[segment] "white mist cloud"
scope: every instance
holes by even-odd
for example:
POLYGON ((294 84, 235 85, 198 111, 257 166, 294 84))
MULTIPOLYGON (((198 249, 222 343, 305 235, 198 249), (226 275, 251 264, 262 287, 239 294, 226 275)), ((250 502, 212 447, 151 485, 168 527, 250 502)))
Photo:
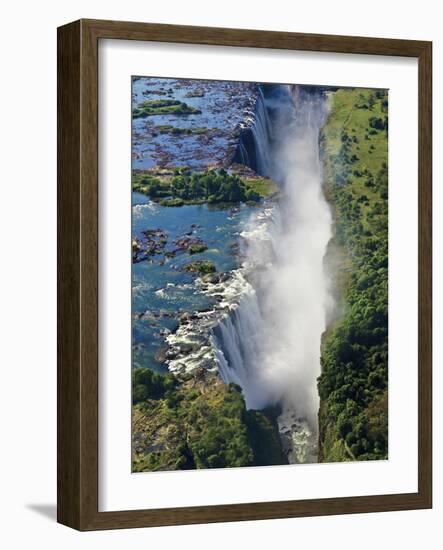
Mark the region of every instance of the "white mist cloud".
POLYGON ((274 166, 270 173, 284 183, 279 211, 280 221, 272 235, 274 254, 272 266, 262 277, 261 308, 265 331, 261 353, 261 366, 266 383, 265 387, 271 399, 279 399, 283 396, 299 413, 313 422, 318 410, 316 379, 320 372, 320 338, 326 326, 326 309, 329 300, 328 283, 323 267, 323 262, 327 245, 331 237, 331 214, 322 192, 322 176, 318 153, 318 135, 325 116, 324 100, 319 96, 299 98, 297 108, 289 115, 286 108, 274 126, 276 134, 273 149, 274 166))
MULTIPOLYGON (((218 338, 221 343, 225 362, 220 369, 225 379, 239 383, 242 387, 248 407, 258 409, 279 401, 293 408, 314 427, 317 423, 318 401, 316 379, 320 372, 320 340, 326 325, 326 312, 331 300, 328 290, 328 282, 323 265, 327 245, 331 237, 331 214, 322 192, 322 177, 318 151, 319 132, 326 115, 325 99, 319 95, 310 95, 282 85, 279 89, 280 96, 266 99, 269 105, 279 107, 273 113, 272 120, 261 121, 257 139, 267 141, 259 144, 258 151, 266 147, 269 152, 265 171, 282 185, 282 193, 271 224, 261 217, 256 218, 246 236, 248 243, 248 262, 256 266, 252 289, 229 320, 221 326, 218 338), (263 240, 263 227, 267 227, 268 243, 263 240), (268 125, 272 139, 261 130, 268 125)), ((257 110, 263 117, 263 110, 257 110)))

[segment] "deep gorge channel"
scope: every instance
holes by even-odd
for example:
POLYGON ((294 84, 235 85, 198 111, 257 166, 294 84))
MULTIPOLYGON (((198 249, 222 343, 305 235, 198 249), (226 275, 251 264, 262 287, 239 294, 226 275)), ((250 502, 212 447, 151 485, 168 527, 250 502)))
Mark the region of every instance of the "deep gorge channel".
POLYGON ((219 371, 225 382, 234 382, 242 388, 248 408, 259 409, 277 405, 281 411, 277 420, 283 448, 290 463, 317 462, 318 414, 319 403, 316 380, 320 373, 320 341, 326 326, 327 311, 331 308, 330 282, 324 268, 324 260, 328 243, 331 238, 331 215, 322 190, 322 172, 319 154, 319 134, 327 115, 327 97, 324 90, 288 85, 260 85, 253 123, 242 133, 236 156, 237 162, 247 165, 260 174, 272 178, 280 187, 279 197, 264 212, 252 217, 248 228, 242 234, 245 244, 244 274, 248 283, 238 305, 213 328, 213 342, 219 371))

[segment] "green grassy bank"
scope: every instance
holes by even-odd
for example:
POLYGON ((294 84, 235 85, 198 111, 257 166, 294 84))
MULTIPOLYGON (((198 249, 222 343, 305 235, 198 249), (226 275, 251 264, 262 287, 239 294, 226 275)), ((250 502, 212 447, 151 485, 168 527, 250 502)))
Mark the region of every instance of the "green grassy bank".
POLYGON ((329 246, 326 261, 335 282, 336 313, 323 337, 321 356, 322 373, 318 381, 320 399, 319 424, 319 460, 324 461, 369 460, 387 458, 388 448, 388 174, 387 166, 388 158, 388 96, 385 90, 341 89, 330 95, 330 113, 320 139, 321 153, 324 165, 325 192, 333 213, 335 235, 329 246))

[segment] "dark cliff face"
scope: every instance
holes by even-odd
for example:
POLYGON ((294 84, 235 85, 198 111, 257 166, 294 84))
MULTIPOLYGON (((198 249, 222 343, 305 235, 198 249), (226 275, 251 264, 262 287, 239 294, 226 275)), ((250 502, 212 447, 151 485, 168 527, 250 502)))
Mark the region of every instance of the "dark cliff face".
POLYGON ((242 164, 251 168, 254 172, 258 172, 257 159, 257 150, 252 128, 250 127, 243 128, 240 133, 238 138, 239 142, 235 151, 232 161, 233 163, 242 164))
POLYGON ((257 88, 255 107, 252 120, 240 130, 237 147, 233 157, 233 162, 246 165, 262 176, 270 176, 260 158, 263 153, 263 143, 258 143, 265 138, 267 142, 266 146, 271 150, 274 143, 272 127, 281 114, 282 106, 292 109, 300 103, 309 99, 318 98, 328 91, 334 91, 336 87, 326 86, 296 85, 289 84, 260 84, 257 88))
POLYGON ((272 147, 272 124, 273 114, 275 110, 272 105, 272 98, 278 99, 278 96, 281 94, 282 86, 278 84, 259 84, 257 88, 254 111, 250 121, 240 131, 237 148, 232 161, 247 166, 257 173, 263 176, 269 176, 263 162, 263 146, 268 148, 272 147))

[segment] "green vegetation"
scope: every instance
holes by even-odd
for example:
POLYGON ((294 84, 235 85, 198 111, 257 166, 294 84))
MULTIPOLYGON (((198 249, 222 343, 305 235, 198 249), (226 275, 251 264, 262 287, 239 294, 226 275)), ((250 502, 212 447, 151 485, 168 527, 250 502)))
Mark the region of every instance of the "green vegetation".
POLYGON ((242 179, 247 188, 258 194, 260 197, 265 198, 274 195, 278 190, 277 184, 269 178, 263 177, 256 178, 247 176, 242 179))
POLYGON ((204 275, 214 273, 216 272, 216 268, 213 262, 206 260, 196 260, 185 267, 185 271, 197 273, 200 275, 204 275))
POLYGON ((335 265, 336 278, 339 283, 339 309, 342 313, 328 329, 323 339, 321 359, 322 371, 318 384, 321 402, 319 415, 320 435, 320 460, 331 461, 386 459, 388 450, 388 247, 387 92, 383 90, 342 89, 332 95, 330 116, 322 132, 321 147, 325 165, 326 193, 333 210, 335 221, 335 238, 330 247, 328 262, 335 265))
POLYGON ((164 199, 160 200, 160 204, 163 206, 170 207, 179 207, 184 205, 185 203, 184 199, 178 198, 167 198, 169 199, 164 199))
POLYGON ((198 127, 182 128, 170 125, 158 125, 153 128, 153 133, 157 132, 161 134, 184 135, 197 135, 204 134, 208 132, 208 127, 198 127))
MULTIPOLYGON (((152 379, 146 372, 150 369, 135 369, 133 376, 135 387, 140 386, 140 380, 148 380, 148 388, 145 393, 150 396, 143 400, 134 400, 133 409, 133 471, 169 470, 176 469, 233 467, 285 463, 274 421, 260 411, 246 411, 244 400, 239 387, 232 384, 226 385, 215 375, 190 376, 185 380, 179 381, 171 388, 168 381, 152 394, 152 379)), ((144 390, 138 391, 140 396, 144 390)))
POLYGON ((190 255, 197 254, 201 253, 207 250, 207 245, 203 243, 193 243, 195 244, 191 244, 188 248, 188 252, 190 255))
POLYGON ((141 103, 133 109, 133 118, 144 118, 148 116, 171 114, 178 115, 201 114, 201 111, 183 102, 176 100, 168 100, 148 100, 141 103))
POLYGON ((151 174, 146 172, 133 172, 133 191, 149 195, 152 200, 157 200, 164 206, 181 206, 185 204, 199 204, 206 203, 211 204, 248 202, 258 202, 264 197, 274 194, 277 188, 275 183, 266 178, 241 178, 234 174, 229 174, 225 169, 215 170, 209 170, 205 172, 192 172, 186 168, 176 168, 173 175, 164 176, 151 174))
POLYGON ((168 197, 171 195, 170 188, 170 177, 160 177, 144 172, 133 172, 132 177, 132 187, 133 191, 148 195, 154 200, 158 200, 164 197, 168 197))
POLYGON ((247 427, 248 441, 254 455, 254 465, 260 466, 271 465, 286 464, 287 460, 283 453, 276 420, 280 411, 268 409, 263 411, 250 410, 246 411, 245 422, 247 427))
POLYGON ((132 376, 132 398, 134 404, 149 399, 159 399, 165 396, 166 393, 174 390, 177 385, 177 379, 171 374, 162 375, 154 372, 152 370, 143 368, 133 369, 132 376))
POLYGON ((222 169, 217 172, 213 170, 203 173, 193 173, 185 172, 179 175, 174 176, 171 180, 171 191, 174 197, 179 197, 185 200, 204 199, 209 203, 252 201, 257 201, 260 199, 259 195, 252 190, 247 188, 238 176, 228 174, 225 170, 222 169))

